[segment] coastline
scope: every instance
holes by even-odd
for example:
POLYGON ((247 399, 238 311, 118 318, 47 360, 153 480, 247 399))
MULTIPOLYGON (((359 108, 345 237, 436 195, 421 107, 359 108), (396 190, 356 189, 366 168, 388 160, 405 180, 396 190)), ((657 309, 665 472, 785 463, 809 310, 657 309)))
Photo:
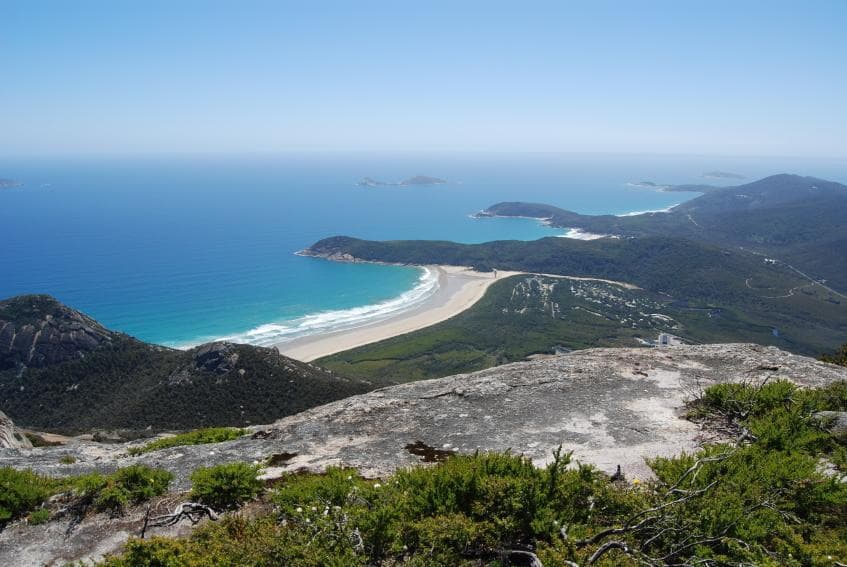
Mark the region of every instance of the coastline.
POLYGON ((437 265, 425 267, 438 273, 438 290, 411 309, 378 321, 370 322, 354 328, 299 338, 291 341, 279 343, 272 345, 282 354, 301 361, 308 362, 326 356, 421 329, 446 320, 468 309, 482 298, 490 285, 504 278, 522 273, 497 271, 497 277, 492 273, 477 272, 468 267, 437 265))

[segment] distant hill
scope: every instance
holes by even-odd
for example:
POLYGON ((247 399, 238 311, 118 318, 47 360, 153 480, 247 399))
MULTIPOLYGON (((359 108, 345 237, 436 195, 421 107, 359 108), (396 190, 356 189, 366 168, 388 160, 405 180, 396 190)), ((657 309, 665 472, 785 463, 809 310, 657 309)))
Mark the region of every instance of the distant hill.
POLYGON ((574 228, 594 233, 633 237, 658 236, 689 239, 726 247, 743 248, 781 260, 817 279, 826 279, 829 285, 842 293, 847 293, 847 210, 847 186, 835 182, 789 174, 779 174, 746 184, 716 189, 674 208, 669 212, 620 217, 609 215, 583 215, 545 204, 514 202, 497 203, 481 212, 480 216, 523 216, 547 219, 552 226, 574 228))
POLYGON ((33 294, 0 301, 0 406, 19 426, 73 433, 99 429, 117 429, 154 431, 268 422, 324 403, 373 389, 369 383, 344 379, 323 369, 282 356, 274 349, 217 342, 182 351, 149 344, 109 330, 87 316, 47 296, 33 294))

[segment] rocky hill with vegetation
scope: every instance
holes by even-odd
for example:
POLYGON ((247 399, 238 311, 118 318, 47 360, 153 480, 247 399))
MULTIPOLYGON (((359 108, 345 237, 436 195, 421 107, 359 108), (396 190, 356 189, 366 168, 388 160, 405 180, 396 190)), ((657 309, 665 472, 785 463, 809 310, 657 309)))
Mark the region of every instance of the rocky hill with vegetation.
POLYGON ((670 333, 692 344, 747 341, 815 355, 834 350, 840 337, 847 336, 847 308, 832 302, 838 300, 823 289, 807 289, 793 295, 774 289, 752 288, 757 278, 748 279, 738 272, 737 283, 747 295, 727 296, 723 299, 707 299, 689 296, 686 302, 677 296, 606 281, 537 275, 521 275, 503 279, 493 284, 482 299, 467 310, 441 323, 416 331, 318 359, 316 364, 347 376, 396 383, 474 371, 502 364, 574 350, 596 347, 629 347, 655 344, 660 333, 670 333))
POLYGON ((847 186, 817 178, 786 174, 779 174, 742 185, 711 190, 699 197, 676 206, 667 213, 651 213, 633 216, 583 215, 546 204, 511 202, 498 203, 484 210, 480 216, 517 216, 547 219, 552 226, 574 228, 593 233, 632 237, 662 236, 668 238, 683 238, 731 248, 741 248, 767 255, 809 274, 816 279, 824 279, 839 292, 847 294, 847 255, 841 253, 847 246, 847 186))
POLYGON ((125 430, 125 434, 215 426, 264 423, 320 404, 373 389, 370 383, 342 378, 322 369, 280 355, 275 349, 225 343, 211 343, 183 351, 148 344, 123 334, 110 331, 97 322, 47 296, 21 296, 0 302, 0 406, 18 425, 33 429, 75 433, 97 430, 125 430))

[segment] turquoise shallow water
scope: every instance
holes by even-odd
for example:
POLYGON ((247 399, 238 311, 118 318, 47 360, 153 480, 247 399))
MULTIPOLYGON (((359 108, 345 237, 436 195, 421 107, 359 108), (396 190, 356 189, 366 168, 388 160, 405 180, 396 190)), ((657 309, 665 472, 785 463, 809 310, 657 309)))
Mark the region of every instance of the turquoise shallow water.
POLYGON ((847 163, 836 161, 630 156, 492 155, 321 155, 107 158, 0 158, 0 176, 24 182, 24 188, 0 190, 0 298, 23 293, 49 293, 114 328, 153 342, 180 346, 222 336, 261 344, 358 323, 410 305, 431 290, 424 273, 416 268, 335 263, 293 255, 322 237, 339 234, 375 239, 437 239, 472 242, 506 239, 533 239, 561 233, 528 219, 470 219, 469 215, 500 200, 542 201, 585 213, 622 213, 665 208, 696 195, 658 192, 626 186, 631 181, 651 180, 663 183, 703 183, 701 173, 718 169, 742 173, 751 179, 779 172, 798 172, 847 182, 847 163), (419 174, 448 178, 450 185, 425 187, 361 188, 354 185, 363 176, 393 181, 419 174))

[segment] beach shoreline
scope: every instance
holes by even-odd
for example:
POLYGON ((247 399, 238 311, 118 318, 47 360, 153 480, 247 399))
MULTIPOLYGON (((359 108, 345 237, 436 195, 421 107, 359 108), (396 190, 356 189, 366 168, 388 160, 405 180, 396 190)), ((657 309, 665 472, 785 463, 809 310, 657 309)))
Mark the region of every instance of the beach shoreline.
POLYGON ((631 290, 640 289, 632 284, 599 278, 552 274, 497 270, 493 272, 480 272, 465 266, 429 265, 420 267, 435 271, 438 275, 438 291, 408 310, 357 326, 327 333, 311 335, 272 345, 283 355, 305 362, 310 362, 323 357, 409 333, 440 323, 465 311, 482 299, 490 286, 500 280, 517 275, 530 275, 579 281, 596 281, 631 290))
POLYGON ((464 266, 433 265, 425 267, 438 273, 438 290, 413 308, 381 320, 370 322, 357 327, 299 338, 294 340, 273 345, 282 355, 306 362, 418 330, 446 320, 470 308, 482 298, 490 285, 504 278, 522 273, 500 271, 492 272, 480 272, 464 266))

